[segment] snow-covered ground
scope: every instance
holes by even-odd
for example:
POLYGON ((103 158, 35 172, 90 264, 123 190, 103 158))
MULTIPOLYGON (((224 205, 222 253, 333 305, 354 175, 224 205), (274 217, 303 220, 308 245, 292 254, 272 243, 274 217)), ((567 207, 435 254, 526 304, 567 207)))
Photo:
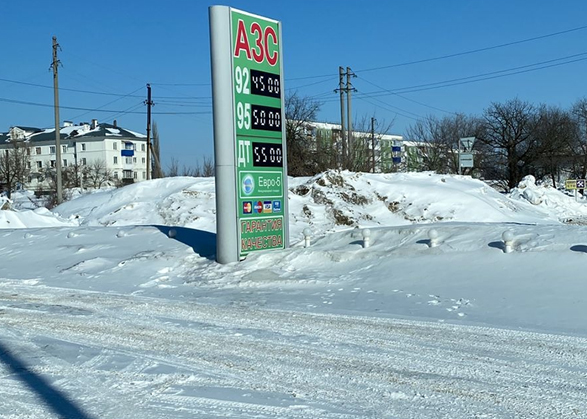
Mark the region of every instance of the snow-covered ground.
POLYGON ((118 189, 81 196, 50 211, 32 208, 31 199, 16 195, 11 210, 0 210, 0 418, 12 418, 427 418, 587 418, 587 225, 587 202, 526 179, 509 195, 502 195, 477 179, 422 173, 396 174, 364 174, 330 171, 312 178, 290 178, 290 249, 254 254, 242 262, 219 266, 215 261, 214 179, 186 177, 148 181, 118 189), (512 253, 506 253, 502 239, 505 231, 513 236, 512 253), (302 231, 308 227, 312 230, 311 247, 304 248, 302 231), (370 247, 363 248, 363 228, 370 231, 370 247), (437 245, 430 245, 435 232, 437 245))

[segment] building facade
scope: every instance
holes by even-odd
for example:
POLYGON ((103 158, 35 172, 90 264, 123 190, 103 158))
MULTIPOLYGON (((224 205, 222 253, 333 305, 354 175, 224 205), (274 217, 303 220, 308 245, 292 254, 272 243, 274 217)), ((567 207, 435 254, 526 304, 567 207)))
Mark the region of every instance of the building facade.
MULTIPOLYGON (((69 173, 75 173, 75 183, 79 186, 97 186, 88 184, 88 173, 96 175, 100 172, 109 184, 131 183, 147 180, 147 136, 125 129, 115 124, 100 123, 95 119, 90 123, 74 124, 66 120, 60 130, 60 139, 62 170, 69 173)), ((47 129, 19 126, 13 126, 8 133, 0 133, 0 153, 8 153, 17 146, 25 147, 28 155, 28 178, 23 186, 27 189, 38 190, 50 187, 48 176, 56 167, 56 146, 55 129, 47 129)))
MULTIPOLYGON (((359 131, 354 131, 350 143, 347 138, 347 150, 353 150, 356 159, 367 162, 364 167, 374 172, 388 172, 404 170, 407 152, 402 135, 374 133, 359 131)), ((318 122, 309 122, 305 126, 306 135, 310 136, 314 139, 317 148, 327 148, 332 151, 333 156, 339 156, 331 163, 332 167, 337 167, 341 166, 341 156, 343 152, 343 148, 341 130, 341 125, 337 124, 318 122)))

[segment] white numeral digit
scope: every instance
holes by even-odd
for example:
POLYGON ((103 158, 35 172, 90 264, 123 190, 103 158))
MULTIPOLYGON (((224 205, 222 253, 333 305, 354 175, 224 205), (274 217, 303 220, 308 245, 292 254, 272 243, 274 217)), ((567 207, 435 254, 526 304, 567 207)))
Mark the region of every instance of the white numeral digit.
POLYGON ((248 103, 243 104, 242 102, 238 102, 236 107, 237 121, 237 127, 240 129, 250 129, 251 123, 251 117, 250 113, 251 109, 251 105, 248 103))
POLYGON ((243 69, 238 65, 235 69, 235 85, 237 93, 248 94, 250 93, 250 76, 249 69, 245 67, 243 69))

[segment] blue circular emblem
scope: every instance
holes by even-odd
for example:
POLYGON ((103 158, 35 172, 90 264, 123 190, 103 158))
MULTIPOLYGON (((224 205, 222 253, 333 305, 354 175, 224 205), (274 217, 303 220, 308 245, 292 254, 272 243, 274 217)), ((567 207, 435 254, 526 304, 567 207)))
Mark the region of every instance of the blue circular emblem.
POLYGON ((250 195, 254 192, 255 186, 254 177, 250 174, 246 174, 242 181, 242 190, 245 195, 250 195))

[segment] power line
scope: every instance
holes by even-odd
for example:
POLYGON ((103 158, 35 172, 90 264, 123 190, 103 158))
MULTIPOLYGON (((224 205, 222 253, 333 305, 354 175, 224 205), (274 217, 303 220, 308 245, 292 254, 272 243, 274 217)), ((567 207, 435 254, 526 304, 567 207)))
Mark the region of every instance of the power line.
MULTIPOLYGON (((404 93, 410 93, 422 91, 471 83, 531 72, 553 67, 560 66, 577 62, 587 60, 587 57, 571 60, 568 59, 586 55, 587 52, 576 54, 569 56, 551 60, 544 61, 532 64, 486 73, 438 82, 424 84, 395 89, 391 90, 385 89, 385 93, 378 94, 377 96, 383 96, 391 94, 404 93), (561 63, 557 61, 568 60, 561 63)), ((381 92, 370 92, 375 94, 381 92)))
MULTIPOLYGON (((121 113, 140 114, 144 114, 144 112, 128 112, 120 110, 108 110, 92 108, 73 107, 67 106, 60 106, 61 109, 77 110, 84 111, 96 112, 107 113, 121 113)), ((24 105, 44 107, 53 107, 53 105, 31 102, 16 100, 5 98, 0 98, 0 101, 5 102, 24 105)), ((211 114, 211 111, 202 111, 200 112, 153 112, 153 114, 162 115, 192 115, 211 114)))
MULTIPOLYGON (((140 102, 137 104, 133 105, 125 110, 126 111, 115 113, 115 114, 108 117, 108 120, 114 120, 114 119, 126 114, 134 113, 135 110, 143 107, 144 106, 144 102, 140 102)), ((143 114, 143 112, 140 113, 143 114)))
MULTIPOLYGON (((422 117, 416 114, 407 111, 403 111, 411 114, 416 116, 417 117, 413 117, 405 114, 399 111, 391 109, 387 107, 379 105, 368 99, 364 96, 361 96, 357 95, 355 99, 360 100, 367 102, 376 107, 385 110, 389 112, 391 112, 409 119, 417 121, 421 119, 422 117)), ((388 105, 383 102, 379 101, 385 105, 388 105)))
POLYGON ((425 107, 446 113, 456 115, 456 113, 451 111, 449 111, 430 105, 423 103, 394 92, 385 88, 382 87, 370 81, 365 79, 366 78, 359 77, 359 79, 364 81, 368 83, 381 90, 386 91, 407 101, 409 101, 425 107))
MULTIPOLYGON (((125 95, 114 93, 100 92, 80 89, 76 89, 60 87, 60 91, 68 91, 76 93, 92 94, 97 95, 120 97, 124 97, 143 98, 139 95, 125 95)), ((53 89, 53 87, 51 86, 34 83, 26 82, 15 80, 0 78, 0 81, 10 83, 24 85, 34 87, 49 89, 53 89)), ((211 99, 211 96, 163 96, 160 98, 173 99, 180 99, 203 100, 207 100, 211 99)))
POLYGON ((450 54, 424 59, 383 66, 357 70, 359 72, 367 72, 399 67, 446 59, 471 54, 487 51, 510 46, 547 38, 569 33, 586 29, 587 25, 579 27, 557 32, 516 41, 496 45, 482 48, 475 49, 457 53, 450 54))
MULTIPOLYGON (((135 93, 139 90, 142 90, 142 87, 141 87, 126 95, 120 97, 101 106, 95 109, 101 109, 118 101, 130 96, 135 93)), ((90 111, 83 113, 69 119, 77 119, 87 114, 92 112, 93 111, 90 111)))
MULTIPOLYGON (((454 86, 510 76, 536 71, 548 68, 570 64, 581 61, 587 60, 587 57, 579 58, 572 60, 570 59, 587 55, 587 52, 581 53, 521 66, 485 73, 437 82, 423 84, 393 89, 384 89, 377 91, 364 93, 364 95, 368 95, 373 98, 391 95, 403 94, 454 86), (558 62, 558 61, 568 60, 564 62, 558 62)), ((337 99, 326 99, 325 102, 331 102, 337 99)))

